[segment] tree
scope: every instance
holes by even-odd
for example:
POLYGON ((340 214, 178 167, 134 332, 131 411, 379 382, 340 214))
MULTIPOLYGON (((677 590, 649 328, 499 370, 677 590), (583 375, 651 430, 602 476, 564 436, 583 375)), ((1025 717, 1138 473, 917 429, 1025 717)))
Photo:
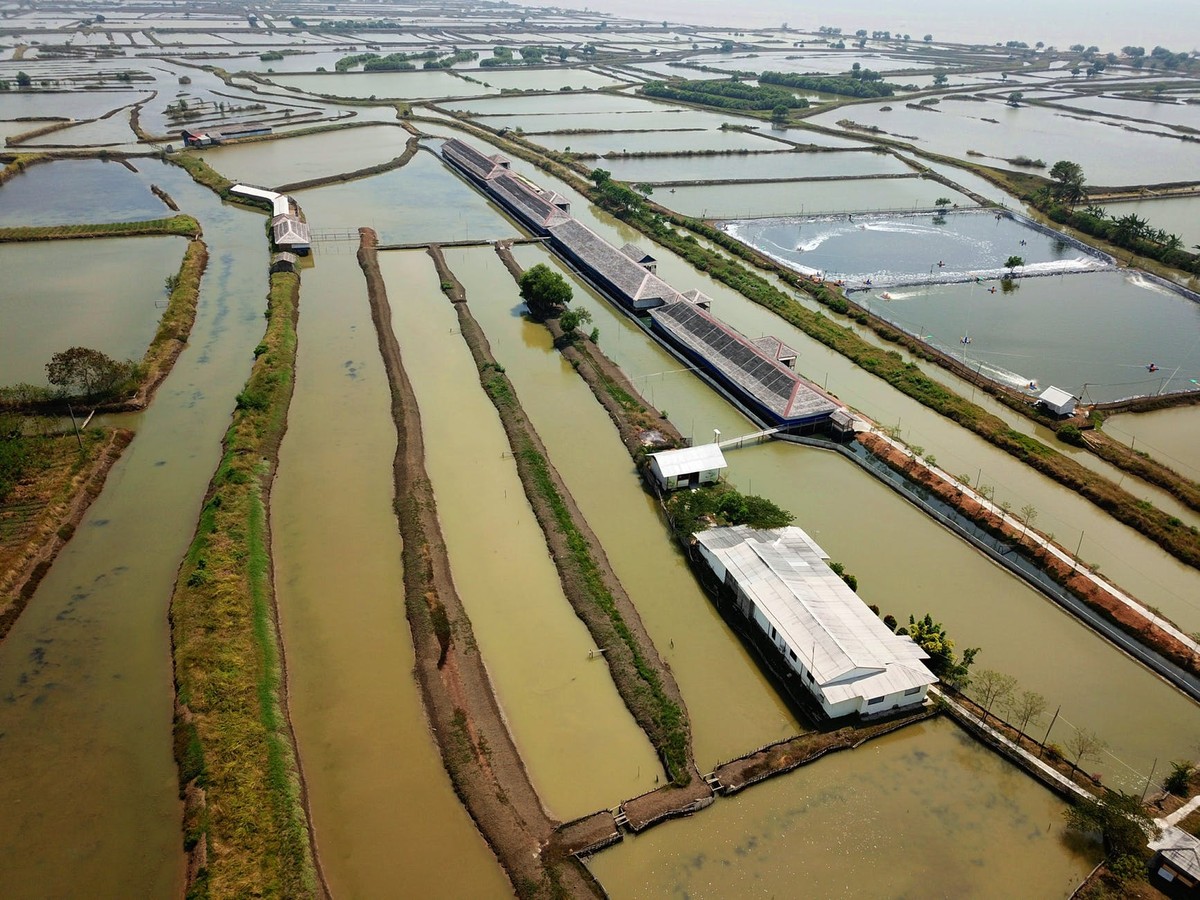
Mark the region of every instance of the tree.
POLYGON ((942 86, 948 84, 948 74, 943 71, 935 70, 933 78, 933 84, 936 86, 942 86))
POLYGON ((1078 164, 1068 160, 1059 160, 1050 168, 1049 175, 1053 183, 1050 190, 1052 196, 1056 199, 1067 203, 1073 208, 1080 202, 1086 200, 1087 192, 1084 186, 1086 179, 1081 168, 1078 164))
POLYGON ((561 275, 542 262, 523 273, 519 282, 521 297, 525 300, 532 318, 542 320, 558 316, 565 305, 572 299, 573 293, 572 288, 561 275))
POLYGON ((593 318, 591 313, 587 308, 565 309, 559 317, 559 324, 564 333, 566 339, 573 342, 576 336, 576 332, 580 325, 591 323, 593 318))
POLYGON ((925 34, 923 37, 923 41, 927 43, 932 42, 933 38, 932 34, 925 34))
POLYGON ((1039 717, 1045 712, 1047 702, 1044 696, 1032 690, 1024 690, 1016 697, 1012 711, 1015 719, 1019 721, 1018 731, 1024 733, 1025 729, 1030 721, 1039 717))
POLYGON ((786 104, 781 103, 773 107, 771 121, 776 124, 784 124, 788 120, 790 109, 786 104))
POLYGON ((985 712, 984 719, 985 723, 994 703, 998 701, 1003 704, 1008 697, 1012 695, 1017 683, 1016 677, 990 669, 984 669, 976 674, 971 681, 972 688, 978 695, 985 712))
POLYGON ((1072 766, 1077 769, 1081 759, 1094 757, 1107 748, 1107 742, 1094 732, 1087 729, 1079 728, 1066 742, 1066 747, 1074 756, 1072 766))
POLYGON ((55 354, 46 366, 48 381, 73 395, 84 396, 94 396, 112 391, 132 374, 133 364, 118 362, 100 351, 82 347, 75 347, 55 354))
POLYGON ((1118 791, 1108 790, 1102 799, 1079 799, 1064 812, 1068 827, 1083 832, 1099 831, 1102 835, 1107 857, 1113 861, 1128 856, 1140 856, 1149 838, 1157 837, 1160 831, 1142 805, 1138 796, 1118 791))
POLYGON ((1190 792, 1191 781, 1197 770, 1192 762, 1185 760, 1171 762, 1172 770, 1163 783, 1163 788, 1169 793, 1186 798, 1190 792))
POLYGON ((18 71, 16 78, 16 82, 19 88, 29 88, 32 84, 32 78, 25 71, 18 71))
POLYGON ((945 632, 942 624, 932 620, 931 615, 927 613, 922 620, 918 620, 911 614, 909 618, 909 625, 903 631, 907 634, 930 656, 929 665, 930 670, 948 684, 959 687, 965 687, 968 682, 968 671, 980 648, 966 648, 959 659, 953 651, 954 643, 945 632))
POLYGON ((1023 538, 1031 523, 1037 518, 1038 510, 1031 504, 1025 504, 1020 510, 1023 527, 1022 536, 1023 538))
POLYGON ((949 198, 943 197, 939 197, 935 202, 935 206, 942 208, 951 204, 952 200, 949 198))
POLYGON ((1007 104, 1014 107, 1018 106, 1024 95, 1022 91, 1013 91, 1008 95, 1007 104))
POLYGON ((1010 276, 1011 276, 1015 268, 1024 266, 1024 258, 1018 255, 1012 255, 1007 258, 1004 264, 1007 269, 1008 267, 1010 276))

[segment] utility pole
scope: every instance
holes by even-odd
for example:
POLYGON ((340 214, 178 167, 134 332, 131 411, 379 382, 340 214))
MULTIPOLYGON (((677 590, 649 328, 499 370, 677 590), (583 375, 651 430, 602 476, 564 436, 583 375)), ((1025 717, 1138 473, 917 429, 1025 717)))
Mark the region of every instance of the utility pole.
POLYGON ((68 410, 72 423, 75 435, 81 452, 84 450, 80 433, 70 404, 68 403, 68 410))
POLYGON ((1061 703, 1054 714, 1054 715, 1041 744, 1041 748, 1039 752, 1039 758, 1041 758, 1043 752, 1050 733, 1054 725, 1061 710, 1061 703))

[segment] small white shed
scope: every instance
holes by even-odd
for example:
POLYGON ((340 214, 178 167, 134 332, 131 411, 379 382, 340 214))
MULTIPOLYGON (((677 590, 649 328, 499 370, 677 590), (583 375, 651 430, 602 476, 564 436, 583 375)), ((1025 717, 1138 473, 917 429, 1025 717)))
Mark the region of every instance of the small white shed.
POLYGON ((1050 412, 1060 416, 1070 416, 1074 414, 1076 403, 1076 398, 1068 392, 1055 386, 1050 386, 1039 395, 1039 400, 1050 412))
POLYGON ((650 455, 650 468, 659 486, 665 490, 674 490, 718 482, 721 470, 728 466, 719 446, 716 442, 693 447, 658 452, 650 455))

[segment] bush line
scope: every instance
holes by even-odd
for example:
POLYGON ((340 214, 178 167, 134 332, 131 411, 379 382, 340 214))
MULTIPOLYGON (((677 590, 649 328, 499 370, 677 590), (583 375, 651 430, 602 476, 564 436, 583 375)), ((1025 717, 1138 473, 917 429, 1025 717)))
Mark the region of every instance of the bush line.
POLYGON ((73 239, 162 235, 194 238, 200 236, 201 228, 196 219, 187 215, 177 215, 169 218, 119 223, 54 225, 46 226, 23 226, 0 228, 0 242, 24 242, 73 239))

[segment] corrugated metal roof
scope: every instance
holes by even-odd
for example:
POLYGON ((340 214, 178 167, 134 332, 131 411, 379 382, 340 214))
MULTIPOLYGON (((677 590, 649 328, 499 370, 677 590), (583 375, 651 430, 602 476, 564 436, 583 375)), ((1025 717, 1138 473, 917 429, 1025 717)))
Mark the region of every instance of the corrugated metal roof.
POLYGON ((659 452, 650 455, 657 461, 659 469, 665 478, 684 474, 726 468, 727 463, 719 446, 714 443, 659 452))
POLYGON ((1149 842, 1149 848, 1161 852, 1178 870, 1186 873, 1194 879, 1200 880, 1200 840, 1174 825, 1164 825, 1160 838, 1149 842))
POLYGON ((561 222, 551 225, 549 229, 556 239, 566 246, 603 276, 630 302, 660 300, 664 303, 680 302, 681 295, 667 283, 647 270, 575 219, 569 218, 561 222))
POLYGON ((1039 398, 1042 401, 1056 407, 1060 407, 1068 404, 1074 402, 1075 396, 1060 388, 1054 386, 1050 386, 1043 391, 1039 398))
POLYGON ((709 529, 696 535, 697 540, 722 562, 811 674, 828 702, 833 704, 857 697, 872 698, 934 683, 937 678, 919 661, 929 656, 908 637, 894 634, 826 563, 828 556, 800 527, 756 531, 746 526, 709 529))

